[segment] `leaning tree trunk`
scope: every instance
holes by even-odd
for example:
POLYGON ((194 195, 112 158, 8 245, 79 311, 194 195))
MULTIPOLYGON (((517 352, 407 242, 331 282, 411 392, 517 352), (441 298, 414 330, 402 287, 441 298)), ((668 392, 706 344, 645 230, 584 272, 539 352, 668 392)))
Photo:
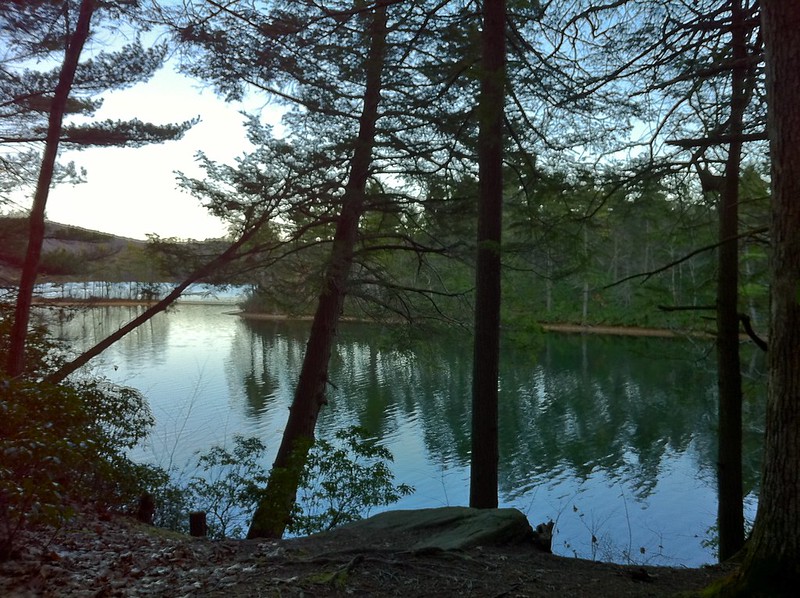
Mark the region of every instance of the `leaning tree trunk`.
POLYGON ((769 133, 771 160, 772 210, 771 303, 768 361, 768 391, 763 469, 757 516, 741 572, 722 590, 721 595, 760 596, 794 596, 800 583, 800 117, 797 100, 800 95, 800 71, 797 67, 797 58, 800 54, 800 14, 796 3, 783 0, 761 0, 762 32, 765 48, 769 133))
POLYGON ((165 297, 88 349, 46 376, 43 381, 53 384, 61 383, 69 376, 128 334, 158 314, 168 309, 181 295, 188 286, 212 274, 220 268, 238 258, 240 249, 258 233, 269 218, 270 214, 266 211, 254 224, 242 232, 239 238, 220 254, 192 272, 169 293, 165 297))
POLYGON ((40 170, 29 219, 29 232, 27 249, 20 280, 11 335, 6 371, 9 377, 17 377, 23 373, 25 348, 34 286, 37 277, 45 231, 45 210, 54 171, 62 130, 63 118, 83 47, 89 35, 91 19, 96 5, 95 0, 82 0, 80 7, 75 30, 69 39, 60 73, 51 104, 44 150, 40 170))
POLYGON ((731 89, 731 112, 727 131, 731 138, 718 205, 719 230, 718 275, 716 304, 718 383, 718 505, 719 559, 724 562, 740 550, 744 542, 742 467, 742 398, 739 341, 738 294, 738 209, 743 117, 748 101, 746 86, 748 68, 745 62, 747 55, 745 23, 741 0, 731 0, 732 21, 731 40, 733 63, 731 89))
POLYGON ((505 66, 505 0, 485 0, 483 11, 482 82, 478 110, 480 120, 478 151, 480 197, 479 198, 473 367, 472 442, 470 491, 470 506, 478 508, 496 508, 498 503, 498 392, 501 279, 501 234, 503 179, 502 175, 505 66))
POLYGON ((356 142, 326 274, 313 321, 302 367, 286 427, 264 494, 255 513, 248 532, 248 538, 264 537, 281 538, 289 522, 306 457, 312 443, 319 411, 326 402, 326 388, 328 380, 328 365, 343 304, 357 236, 359 220, 364 211, 366 188, 375 136, 387 34, 387 4, 380 3, 375 6, 370 35, 370 46, 366 60, 366 78, 358 136, 356 142))

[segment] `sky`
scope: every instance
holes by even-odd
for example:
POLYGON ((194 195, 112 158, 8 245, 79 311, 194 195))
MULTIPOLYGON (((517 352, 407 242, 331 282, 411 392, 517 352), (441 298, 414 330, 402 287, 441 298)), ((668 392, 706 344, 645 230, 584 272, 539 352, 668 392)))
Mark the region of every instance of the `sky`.
POLYGON ((210 89, 201 89, 197 82, 175 72, 170 66, 165 66, 149 81, 127 89, 103 94, 104 103, 94 120, 135 118, 155 123, 182 122, 197 117, 201 119, 181 140, 134 148, 93 148, 80 151, 62 151, 58 159, 63 162, 75 161, 76 166, 86 168, 86 184, 56 186, 50 192, 46 213, 49 220, 136 239, 145 239, 148 234, 199 240, 223 236, 226 232, 225 224, 208 213, 196 198, 177 187, 175 170, 198 176, 202 173, 195 161, 196 151, 202 151, 213 160, 231 163, 251 146, 246 139, 242 109, 252 112, 262 110, 262 120, 274 124, 279 122, 281 112, 275 105, 265 105, 265 99, 253 99, 246 103, 227 104, 210 89))

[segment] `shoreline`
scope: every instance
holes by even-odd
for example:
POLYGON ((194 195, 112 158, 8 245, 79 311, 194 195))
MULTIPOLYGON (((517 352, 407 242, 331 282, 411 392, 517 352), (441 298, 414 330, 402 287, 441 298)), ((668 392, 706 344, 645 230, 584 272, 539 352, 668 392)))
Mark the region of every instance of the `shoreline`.
MULTIPOLYGON (((688 336, 699 338, 714 338, 711 332, 616 325, 537 322, 544 332, 551 332, 567 334, 584 334, 618 336, 662 338, 680 338, 688 336)), ((138 306, 149 307, 156 304, 158 300, 114 299, 93 298, 89 299, 61 298, 39 298, 32 300, 35 305, 54 305, 70 307, 133 307, 138 306)), ((238 311, 226 311, 225 314, 253 320, 270 321, 312 321, 314 316, 304 315, 291 316, 284 314, 274 314, 238 311)), ((225 308, 235 307, 235 303, 212 301, 177 300, 176 304, 191 305, 213 305, 225 308)), ((357 318, 341 318, 342 322, 359 322, 357 318)), ((742 335, 742 339, 747 339, 747 335, 742 335)))
POLYGON ((544 331, 573 334, 589 334, 622 336, 645 337, 674 338, 682 338, 688 336, 696 337, 713 338, 714 335, 708 332, 641 327, 582 324, 554 323, 539 323, 544 331))
MULTIPOLYGON (((82 307, 150 307, 157 304, 160 300, 127 299, 95 298, 88 299, 41 297, 34 297, 32 301, 33 305, 48 305, 79 308, 82 307)), ((210 301, 200 299, 196 300, 190 298, 188 299, 179 299, 173 304, 184 305, 214 305, 222 307, 236 307, 236 302, 210 301)))
MULTIPOLYGON (((714 337, 711 333, 654 328, 642 328, 629 326, 589 325, 562 323, 549 323, 537 322, 543 331, 570 334, 587 334, 644 337, 679 338, 686 336, 714 337)), ((231 315, 253 320, 274 321, 311 321, 313 316, 290 316, 279 314, 267 314, 248 312, 225 312, 231 315)), ((342 318, 341 321, 352 322, 359 322, 354 318, 342 318)))

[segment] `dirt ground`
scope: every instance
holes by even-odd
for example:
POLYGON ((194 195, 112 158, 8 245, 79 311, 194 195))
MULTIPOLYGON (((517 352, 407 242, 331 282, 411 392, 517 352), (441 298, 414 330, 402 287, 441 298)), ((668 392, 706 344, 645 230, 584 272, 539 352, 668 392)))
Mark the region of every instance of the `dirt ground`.
POLYGON ((40 533, 25 539, 15 559, 0 564, 0 596, 18 597, 207 596, 230 598, 272 596, 401 596, 405 598, 440 596, 510 597, 592 597, 671 596, 700 589, 729 571, 721 567, 696 569, 623 566, 555 556, 539 551, 531 545, 476 548, 464 551, 409 551, 413 538, 388 535, 361 537, 356 533, 335 533, 283 541, 215 541, 188 537, 152 528, 125 517, 80 518, 55 534, 40 533))

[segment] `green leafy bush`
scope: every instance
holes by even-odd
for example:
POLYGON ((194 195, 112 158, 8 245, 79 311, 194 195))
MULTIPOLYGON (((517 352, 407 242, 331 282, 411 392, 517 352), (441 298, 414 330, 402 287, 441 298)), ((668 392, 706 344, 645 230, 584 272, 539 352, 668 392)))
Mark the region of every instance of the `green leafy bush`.
POLYGON ((2 380, 0 384, 0 561, 13 553, 15 542, 23 530, 45 524, 57 526, 72 514, 77 505, 89 503, 100 509, 120 509, 134 504, 141 492, 140 467, 130 461, 125 452, 143 438, 152 424, 152 418, 144 398, 136 391, 98 381, 86 382, 71 386, 2 380))
POLYGON ((31 525, 43 523, 57 524, 72 512, 67 497, 67 483, 63 473, 80 464, 79 453, 90 449, 88 437, 67 432, 72 428, 81 429, 88 422, 78 414, 76 395, 70 393, 60 393, 56 396, 46 397, 35 387, 12 383, 5 380, 0 384, 0 561, 7 559, 12 553, 15 541, 21 531, 31 525))
MULTIPOLYGON (((151 496, 156 507, 152 523, 157 527, 188 534, 189 530, 187 514, 194 508, 190 491, 185 485, 181 485, 173 479, 171 472, 161 467, 145 464, 130 463, 127 473, 121 470, 120 477, 128 481, 130 485, 128 496, 134 497, 137 501, 145 492, 151 496)), ((125 510, 131 513, 134 509, 134 504, 130 503, 125 510)))
POLYGON ((336 432, 334 441, 318 440, 311 448, 301 481, 301 487, 292 520, 288 528, 292 534, 309 534, 323 531, 366 517, 372 508, 390 504, 415 491, 411 486, 404 484, 394 485, 394 475, 387 464, 394 460, 391 452, 368 434, 364 428, 353 426, 336 432))
POLYGON ((268 478, 267 471, 260 462, 266 449, 265 445, 257 438, 246 438, 240 435, 234 435, 234 448, 230 450, 220 446, 215 446, 198 458, 198 467, 204 471, 206 475, 194 475, 188 485, 189 496, 197 510, 205 511, 210 518, 208 522, 209 535, 216 538, 239 537, 244 536, 250 514, 254 511, 268 478))
MULTIPOLYGON (((395 485, 388 464, 393 458, 390 451, 368 436, 364 429, 352 427, 337 432, 334 441, 318 440, 312 447, 304 470, 293 519, 288 529, 293 534, 308 534, 326 530, 363 517, 374 507, 388 505, 413 492, 413 488, 405 484, 395 485)), ((216 446, 198 457, 198 469, 204 473, 193 476, 186 489, 193 509, 205 511, 208 517, 209 535, 216 538, 242 537, 268 482, 268 469, 262 464, 266 447, 259 439, 235 435, 233 449, 216 446)))

